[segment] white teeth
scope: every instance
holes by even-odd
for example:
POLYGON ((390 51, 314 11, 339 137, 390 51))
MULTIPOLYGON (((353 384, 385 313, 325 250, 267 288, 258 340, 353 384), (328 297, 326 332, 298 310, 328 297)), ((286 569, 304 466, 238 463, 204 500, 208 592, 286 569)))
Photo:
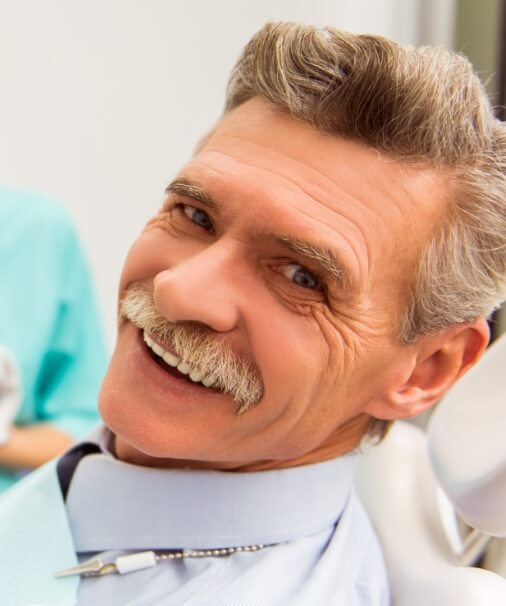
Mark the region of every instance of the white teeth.
POLYGON ((208 377, 209 378, 205 378, 201 381, 202 383, 205 387, 211 387, 209 386, 213 385, 213 380, 208 377))
POLYGON ((180 362, 177 366, 177 370, 183 374, 187 375, 193 370, 191 366, 188 364, 184 362, 180 362))
POLYGON ((177 367, 180 361, 180 358, 174 355, 169 352, 165 351, 161 356, 166 363, 172 367, 177 367))
POLYGON ((198 370, 192 370, 189 374, 190 379, 195 382, 199 382, 204 378, 204 374, 198 370))
POLYGON ((144 340, 150 349, 151 349, 169 365, 173 367, 177 367, 181 360, 179 357, 169 352, 164 349, 150 338, 145 332, 144 335, 144 340))
POLYGON ((163 357, 164 351, 164 349, 156 343, 153 342, 152 348, 153 350, 158 356, 163 357))
POLYGON ((177 370, 183 374, 188 375, 192 382, 201 383, 206 387, 210 387, 213 385, 213 381, 209 377, 205 378, 203 373, 185 362, 181 361, 181 358, 167 351, 162 347, 151 339, 144 331, 144 340, 149 348, 151 349, 169 365, 169 366, 177 368, 177 370))

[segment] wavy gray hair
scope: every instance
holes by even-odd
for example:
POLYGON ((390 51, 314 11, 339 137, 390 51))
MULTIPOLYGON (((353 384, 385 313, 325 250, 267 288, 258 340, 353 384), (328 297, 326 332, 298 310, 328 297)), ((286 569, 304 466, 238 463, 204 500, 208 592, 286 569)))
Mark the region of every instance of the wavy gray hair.
MULTIPOLYGON (((400 315, 397 334, 401 343, 413 343, 420 335, 433 333, 445 327, 487 316, 506 298, 506 128, 495 116, 482 85, 465 56, 440 48, 402 47, 382 37, 350 34, 330 28, 323 29, 292 23, 270 23, 254 36, 244 50, 232 72, 227 89, 226 113, 255 96, 324 132, 358 141, 396 159, 414 164, 444 169, 450 181, 448 201, 444 220, 437 228, 422 253, 400 315)), ((380 436, 386 432, 387 423, 375 421, 368 432, 380 436)))

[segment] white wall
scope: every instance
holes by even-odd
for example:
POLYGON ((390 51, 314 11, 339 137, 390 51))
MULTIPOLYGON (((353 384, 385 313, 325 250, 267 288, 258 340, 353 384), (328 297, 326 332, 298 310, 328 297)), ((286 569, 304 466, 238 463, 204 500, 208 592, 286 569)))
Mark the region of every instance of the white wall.
POLYGON ((423 0, 79 0, 0 0, 0 182, 52 194, 63 202, 73 216, 89 256, 111 344, 114 336, 116 286, 121 264, 129 244, 158 205, 165 185, 188 157, 197 138, 216 121, 222 107, 226 77, 244 43, 267 19, 286 19, 332 25, 348 30, 382 34, 404 42, 419 42, 423 0))

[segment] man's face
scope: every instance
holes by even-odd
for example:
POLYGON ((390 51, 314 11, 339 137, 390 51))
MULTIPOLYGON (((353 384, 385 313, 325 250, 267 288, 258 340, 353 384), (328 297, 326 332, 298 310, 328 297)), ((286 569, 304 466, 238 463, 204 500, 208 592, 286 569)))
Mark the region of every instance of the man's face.
MULTIPOLYGON (((122 316, 117 343, 99 403, 105 422, 117 436, 117 449, 126 459, 142 462, 148 457, 183 460, 218 468, 256 467, 267 461, 279 465, 327 458, 354 447, 379 403, 402 379, 404 348, 396 344, 395 329, 416 259, 439 217, 442 195, 440 180, 432 172, 409 168, 359 144, 324 135, 253 98, 226 116, 175 180, 158 215, 148 224, 128 254, 120 284, 120 300, 132 288, 148 294, 154 313, 176 325, 205 334, 207 340, 230 354, 233 370, 240 362, 257 380, 262 389, 247 405, 222 390, 205 387, 165 364, 144 341, 144 332, 122 316)), ((177 358, 182 353, 168 336, 150 333, 156 344, 177 358)))

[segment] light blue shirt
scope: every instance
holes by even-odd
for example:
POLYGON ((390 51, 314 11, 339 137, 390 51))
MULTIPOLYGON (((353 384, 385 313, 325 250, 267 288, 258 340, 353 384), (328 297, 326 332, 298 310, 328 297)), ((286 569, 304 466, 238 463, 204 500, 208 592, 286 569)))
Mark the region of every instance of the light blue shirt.
MULTIPOLYGON (((41 422, 53 424, 74 438, 81 438, 98 422, 97 395, 106 364, 106 353, 89 273, 82 250, 68 216, 61 207, 43 196, 0 187, 0 344, 7 348, 21 370, 24 398, 15 422, 21 426, 41 422)), ((14 483, 18 473, 0 468, 0 492, 14 483)))
POLYGON ((67 497, 66 506, 75 547, 81 561, 97 555, 106 563, 121 555, 148 550, 209 549, 263 544, 269 546, 254 552, 241 552, 226 556, 161 562, 154 567, 123 575, 114 574, 97 578, 83 578, 79 584, 77 606, 170 606, 181 605, 206 606, 388 606, 389 598, 385 569, 381 551, 368 519, 353 490, 354 455, 349 455, 326 462, 283 470, 242 473, 192 470, 167 470, 138 467, 116 460, 108 450, 109 433, 105 429, 97 440, 103 452, 83 458, 74 472, 67 497))

